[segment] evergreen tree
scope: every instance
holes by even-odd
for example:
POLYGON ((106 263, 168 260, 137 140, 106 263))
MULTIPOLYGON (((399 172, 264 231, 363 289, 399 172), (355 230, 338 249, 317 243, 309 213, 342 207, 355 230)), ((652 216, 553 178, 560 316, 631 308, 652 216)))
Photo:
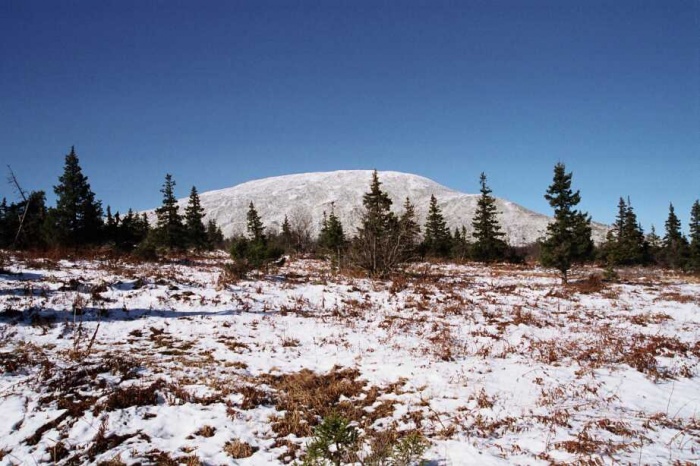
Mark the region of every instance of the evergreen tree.
POLYGON ((334 209, 334 205, 332 205, 330 214, 327 218, 324 210, 324 218, 318 242, 320 247, 325 250, 330 252, 334 257, 334 261, 339 267, 341 264, 342 256, 342 252, 345 247, 346 240, 342 225, 339 219, 335 214, 334 209))
POLYGON ((696 200, 692 206, 691 210, 689 227, 690 235, 690 253, 689 255, 691 268, 696 272, 700 272, 700 201, 696 200))
POLYGON ((508 252, 508 244, 502 239, 505 235, 501 230, 500 224, 498 223, 496 202, 495 198, 491 195, 492 190, 486 185, 486 175, 482 172, 480 176, 480 189, 481 195, 477 203, 477 207, 474 218, 472 222, 473 230, 472 234, 475 239, 472 249, 472 258, 478 261, 489 262, 505 259, 508 252))
POLYGON ((247 215, 247 238, 238 238, 234 240, 231 250, 231 254, 238 264, 243 270, 258 269, 279 258, 284 253, 281 249, 270 245, 267 237, 264 232, 265 228, 259 215, 253 203, 251 201, 247 215))
POLYGON ((647 247, 646 255, 646 259, 647 263, 659 264, 662 260, 661 258, 662 244, 662 239, 656 232, 655 226, 652 224, 649 232, 646 236, 645 240, 647 247))
POLYGON ((157 244, 172 250, 175 249, 183 249, 186 241, 184 228, 174 191, 175 182, 170 174, 166 174, 165 181, 161 190, 163 197, 162 206, 156 209, 157 224, 155 232, 157 244))
POLYGON ((591 237, 590 217, 585 213, 580 212, 574 208, 580 201, 580 191, 573 192, 571 188, 572 173, 566 173, 564 164, 558 162, 554 169, 553 183, 549 187, 544 197, 554 209, 554 221, 548 225, 546 238, 541 244, 541 255, 540 260, 543 265, 553 267, 561 272, 563 282, 567 283, 568 271, 573 263, 581 262, 590 258, 593 250, 593 243, 591 237))
POLYGON ((294 236, 292 232, 291 225, 286 214, 282 226, 282 230, 281 237, 285 251, 291 251, 293 248, 294 240, 294 236))
POLYGON ((121 221, 117 222, 117 232, 115 241, 118 248, 124 251, 132 251, 136 246, 147 238, 149 231, 149 225, 146 219, 134 213, 132 209, 130 209, 121 221))
POLYGON ((423 244, 424 253, 430 256, 444 258, 448 256, 451 249, 451 236, 445 220, 435 196, 431 195, 428 213, 425 226, 425 232, 423 244))
POLYGON ((461 229, 455 228, 453 236, 453 244, 451 256, 455 259, 461 261, 467 260, 471 255, 473 246, 469 239, 465 226, 462 226, 461 229))
POLYGON ((664 235, 661 255, 663 264, 668 267, 675 268, 683 268, 686 264, 688 252, 688 244, 687 240, 681 231, 681 223, 675 213, 673 205, 670 203, 668 217, 665 223, 665 237, 664 235))
POLYGON ((60 245, 76 247, 95 244, 101 239, 102 217, 102 210, 101 203, 95 200, 95 196, 91 189, 87 178, 82 172, 74 147, 72 147, 70 152, 65 158, 64 173, 59 179, 59 184, 53 188, 57 198, 56 208, 50 212, 50 232, 53 240, 60 245))
POLYGON ((259 215, 253 203, 254 202, 250 202, 249 207, 247 214, 247 230, 249 238, 254 241, 265 241, 266 237, 264 233, 265 228, 259 215))
POLYGON ((204 216, 204 210, 201 205, 197 190, 193 185, 185 212, 185 228, 187 239, 187 244, 196 250, 201 250, 207 248, 207 244, 208 240, 207 233, 203 220, 204 216))
POLYGON ((0 249, 5 249, 11 245, 9 228, 9 213, 6 198, 3 198, 0 204, 0 249))
POLYGON ((403 250, 402 252, 403 260, 412 260, 416 256, 420 241, 420 226, 416 220, 415 206, 411 202, 409 198, 407 197, 402 208, 404 209, 399 219, 399 223, 400 233, 403 238, 401 241, 403 250))
POLYGON ((365 270, 371 275, 385 275, 393 270, 404 259, 403 252, 403 245, 398 220, 391 210, 392 202, 387 193, 382 191, 376 170, 373 173, 369 192, 365 193, 363 197, 364 210, 360 226, 357 231, 357 235, 354 240, 352 253, 356 264, 365 270))
POLYGON ((629 199, 626 201, 621 197, 618 204, 618 213, 613 228, 609 233, 605 244, 602 249, 604 257, 609 265, 630 265, 641 264, 647 261, 648 251, 649 247, 640 224, 638 223, 636 215, 629 199))
POLYGON ((108 242, 117 244, 116 243, 118 239, 119 213, 116 214, 116 217, 112 215, 111 208, 108 204, 106 211, 106 221, 104 229, 103 239, 108 242))
POLYGON ((45 204, 45 193, 41 191, 35 191, 26 196, 26 200, 8 205, 4 198, 0 210, 0 248, 33 249, 43 249, 46 245, 46 236, 47 210, 45 204))
POLYGON ((210 250, 222 248, 224 242, 224 238, 223 233, 221 229, 212 218, 207 223, 206 230, 208 247, 210 250))

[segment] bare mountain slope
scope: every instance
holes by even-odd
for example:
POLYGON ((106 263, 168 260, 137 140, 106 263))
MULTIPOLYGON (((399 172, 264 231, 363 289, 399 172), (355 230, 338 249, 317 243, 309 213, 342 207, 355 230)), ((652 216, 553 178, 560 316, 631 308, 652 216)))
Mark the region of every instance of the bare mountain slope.
MULTIPOLYGON (((358 225, 362 210, 362 196, 369 188, 372 170, 347 170, 343 171, 298 174, 274 177, 251 181, 229 188, 201 193, 200 200, 206 214, 206 220, 213 219, 221 226, 225 236, 245 232, 247 208, 252 201, 269 231, 279 231, 286 214, 292 222, 307 222, 314 233, 318 233, 324 210, 329 213, 333 205, 347 233, 353 235, 358 225)), ((394 212, 401 212, 404 201, 408 196, 415 205, 419 223, 424 224, 431 195, 435 195, 451 230, 464 226, 471 233, 471 223, 479 195, 459 193, 422 176, 390 171, 378 172, 382 188, 392 197, 394 212)), ((550 218, 544 215, 536 213, 504 199, 497 199, 500 222, 511 245, 522 245, 531 243, 543 236, 550 218)), ((594 224, 594 238, 599 241, 604 237, 606 229, 603 225, 594 224)), ((179 202, 182 212, 188 200, 183 198, 179 202)))

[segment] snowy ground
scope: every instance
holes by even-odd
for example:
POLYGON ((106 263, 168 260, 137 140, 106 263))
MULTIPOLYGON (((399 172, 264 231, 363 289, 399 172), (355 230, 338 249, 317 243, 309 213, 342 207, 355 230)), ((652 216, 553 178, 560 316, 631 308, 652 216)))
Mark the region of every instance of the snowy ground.
POLYGON ((619 284, 606 284, 584 278, 593 271, 580 272, 578 282, 563 288, 552 273, 536 268, 416 265, 408 277, 379 281, 333 275, 323 262, 293 260, 269 277, 233 283, 222 274, 221 259, 200 260, 188 265, 129 264, 112 261, 72 262, 13 258, 5 262, 0 287, 0 464, 286 464, 301 456, 317 421, 333 411, 351 419, 369 440, 386 431, 397 437, 417 430, 431 442, 423 458, 434 465, 564 464, 696 464, 700 459, 700 283, 655 271, 625 271, 619 284))

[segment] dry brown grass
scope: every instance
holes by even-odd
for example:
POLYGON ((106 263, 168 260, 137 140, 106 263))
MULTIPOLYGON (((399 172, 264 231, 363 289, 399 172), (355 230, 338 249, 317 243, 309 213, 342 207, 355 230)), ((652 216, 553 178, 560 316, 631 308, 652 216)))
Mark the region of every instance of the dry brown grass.
POLYGON ((204 425, 206 426, 203 426, 195 432, 195 435, 201 436, 207 438, 213 437, 214 436, 216 432, 216 428, 212 426, 208 425, 204 425))
POLYGON ((247 443, 237 439, 235 440, 226 442, 224 447, 224 451, 230 456, 235 459, 247 458, 253 455, 258 449, 258 447, 254 447, 247 443))

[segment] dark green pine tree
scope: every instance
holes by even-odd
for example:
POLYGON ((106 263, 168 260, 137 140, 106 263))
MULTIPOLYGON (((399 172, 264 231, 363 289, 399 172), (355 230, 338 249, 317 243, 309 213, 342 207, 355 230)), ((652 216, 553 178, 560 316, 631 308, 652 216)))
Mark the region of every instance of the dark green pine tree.
POLYGON ((111 211, 111 207, 108 205, 106 209, 106 221, 104 226, 104 230, 103 239, 108 242, 116 244, 118 239, 119 213, 113 216, 111 211))
POLYGON ((665 223, 665 235, 663 240, 661 256, 663 265, 675 269, 682 268, 686 265, 688 253, 688 244, 687 240, 681 231, 681 223, 675 213, 674 207, 670 203, 668 217, 665 223))
POLYGON ((29 194, 22 202, 8 204, 3 200, 2 228, 3 232, 0 238, 0 248, 33 249, 43 249, 46 245, 47 210, 45 203, 45 192, 37 191, 29 194))
POLYGON ((145 240, 148 235, 150 227, 146 219, 134 213, 130 208, 127 213, 121 221, 117 222, 117 232, 115 241, 118 248, 124 251, 131 251, 140 243, 145 240))
POLYGON ((426 219, 424 239, 422 248, 427 256, 443 258, 448 257, 451 249, 451 244, 452 238, 441 210, 434 195, 431 195, 429 206, 428 214, 426 219))
POLYGON ((591 237, 590 217, 585 213, 580 212, 574 208, 581 200, 579 191, 573 192, 571 188, 572 173, 566 173, 564 164, 558 162, 554 169, 553 183, 549 187, 544 197, 554 209, 554 221, 548 225, 546 238, 541 243, 541 253, 540 260, 542 265, 555 268, 561 272, 563 283, 567 282, 569 270, 574 263, 581 262, 590 259, 593 249, 593 243, 591 237))
POLYGON ((497 216, 496 200, 491 194, 492 190, 486 185, 486 175, 482 172, 480 176, 480 189, 481 195, 477 203, 477 207, 472 223, 473 231, 472 235, 475 240, 472 247, 472 259, 484 262, 491 262, 505 259, 508 252, 508 245, 502 238, 506 235, 502 232, 497 216))
POLYGON ((223 233, 221 229, 213 219, 210 219, 207 223, 206 229, 207 239, 207 245, 210 250, 219 249, 223 247, 224 241, 224 237, 223 233))
POLYGON ((259 215, 252 201, 251 201, 249 205, 249 209, 247 213, 247 228, 248 236, 251 241, 260 242, 266 242, 266 237, 264 232, 265 228, 259 215))
POLYGON ((249 209, 247 213, 247 238, 239 238, 234 241, 231 248, 231 255, 238 263, 247 268, 259 269, 264 266, 267 266, 270 262, 279 258, 283 253, 282 249, 270 245, 267 237, 264 232, 265 228, 253 202, 250 202, 249 209))
POLYGON ((281 229, 281 237, 283 246, 286 252, 290 252, 293 248, 294 238, 289 220, 288 219, 287 215, 285 215, 283 223, 281 229))
POLYGON ((392 271, 402 260, 402 253, 400 241, 397 237, 398 229, 398 220, 391 210, 392 202, 387 193, 382 190, 376 169, 373 173, 369 192, 365 193, 363 197, 364 210, 360 226, 354 239, 352 252, 355 263, 373 276, 385 275, 392 271))
POLYGON ((609 265, 637 265, 646 262, 648 254, 649 247, 640 224, 638 223, 636 215, 629 199, 626 201, 621 197, 618 204, 618 212, 616 220, 603 248, 605 252, 606 260, 609 265))
POLYGON ((206 228, 203 221, 204 213, 196 187, 192 186, 188 202, 185 211, 185 229, 187 245, 197 250, 202 250, 207 248, 208 244, 208 240, 206 228))
POLYGON ((9 229, 10 225, 9 216, 9 212, 7 202, 5 197, 0 204, 0 249, 4 249, 9 247, 13 243, 10 239, 10 233, 9 229))
POLYGON ((461 261, 467 260, 471 255, 473 245, 469 240, 469 235, 467 234, 466 227, 462 225, 461 229, 455 228, 453 236, 452 258, 461 261))
POLYGON ((341 266, 342 254, 346 244, 346 240, 342 224, 340 220, 336 215, 334 211, 334 205, 332 205, 330 214, 327 218, 324 210, 324 218, 318 242, 320 247, 324 250, 328 251, 333 257, 333 261, 337 266, 341 266))
POLYGON ((648 245, 642 228, 633 209, 630 199, 628 197, 627 202, 627 206, 623 232, 625 256, 629 264, 642 264, 647 261, 648 251, 648 245))
POLYGON ((175 182, 172 178, 172 174, 166 174, 165 181, 161 190, 163 197, 162 206, 156 209, 157 222, 155 231, 156 243, 160 246, 165 247, 171 250, 182 249, 186 246, 186 240, 185 231, 174 191, 175 182))
POLYGON ((403 206, 403 212, 399 218, 400 240, 402 251, 402 261, 409 261, 416 258, 420 244, 420 237, 421 229, 416 219, 415 207, 407 196, 403 206))
POLYGON ((700 201, 696 200, 692 206, 691 210, 689 227, 690 237, 690 251, 689 255, 690 263, 690 267, 696 272, 700 272, 700 201))
POLYGON ((82 172, 74 147, 72 147, 70 152, 65 158, 64 173, 59 179, 59 184, 53 188, 57 198, 56 208, 50 211, 49 229, 53 241, 62 246, 78 247, 88 245, 94 245, 100 241, 103 223, 102 218, 103 213, 100 201, 96 201, 87 178, 82 172))

